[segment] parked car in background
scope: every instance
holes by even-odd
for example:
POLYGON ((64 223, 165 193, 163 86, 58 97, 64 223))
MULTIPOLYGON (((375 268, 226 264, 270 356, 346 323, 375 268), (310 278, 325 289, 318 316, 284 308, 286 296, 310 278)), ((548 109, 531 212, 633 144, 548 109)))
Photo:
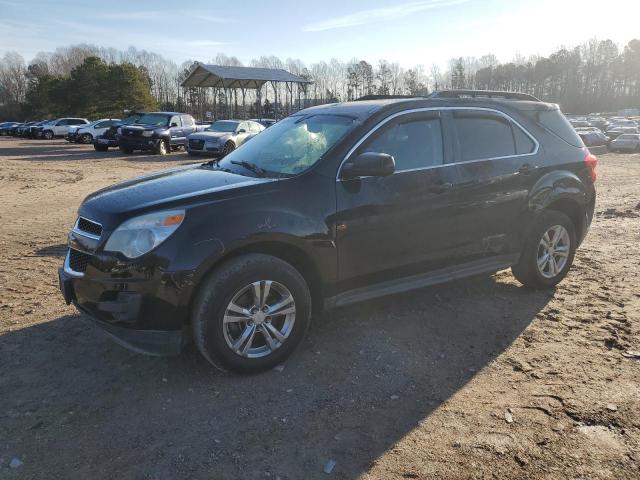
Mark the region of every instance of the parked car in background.
POLYGON ((70 126, 68 127, 66 137, 65 135, 65 140, 70 143, 76 143, 77 141, 76 133, 78 129, 79 129, 81 125, 73 125, 75 126, 70 126))
POLYGON ((56 137, 65 137, 68 132, 68 127, 76 125, 85 125, 90 123, 87 119, 65 117, 67 118, 59 118, 46 123, 40 126, 35 131, 35 138, 41 138, 50 140, 56 137))
POLYGON ((589 125, 590 125, 599 129, 603 132, 607 130, 609 125, 609 123, 605 118, 597 117, 589 117, 588 119, 589 125))
POLYGON ((17 122, 3 122, 1 123, 0 124, 0 136, 6 136, 13 135, 13 133, 15 129, 21 123, 17 122))
POLYGON ((627 127, 634 128, 638 127, 637 123, 635 121, 628 119, 614 119, 616 120, 612 120, 610 125, 610 129, 627 127))
POLYGON ((92 144, 96 138, 103 134, 111 127, 115 125, 120 125, 121 121, 120 119, 101 119, 86 125, 81 125, 77 127, 69 127, 70 132, 69 135, 73 136, 75 143, 92 144), (76 130, 72 134, 72 129, 76 130))
MULTIPOLYGON (((220 160, 161 171, 103 189, 88 196, 78 208, 78 218, 68 238, 68 250, 59 275, 61 291, 67 304, 73 303, 95 323, 135 351, 159 354, 178 354, 191 339, 210 363, 243 372, 265 371, 283 362, 302 342, 314 312, 456 279, 510 268, 520 283, 535 288, 552 288, 566 276, 594 217, 596 161, 556 105, 541 102, 530 96, 502 93, 502 99, 466 98, 475 92, 442 92, 432 98, 364 101, 313 107, 292 114, 220 160)), ((165 129, 175 123, 157 119, 165 129)))
POLYGON ((194 155, 205 154, 213 156, 223 157, 265 129, 264 126, 256 122, 248 120, 218 120, 212 124, 203 131, 191 134, 187 139, 187 150, 190 155, 194 155))
POLYGON ((587 147, 590 147, 607 145, 609 141, 609 138, 599 130, 595 128, 591 129, 577 129, 576 131, 587 147))
POLYGON ((110 148, 114 147, 118 147, 118 130, 121 126, 134 124, 147 112, 137 112, 131 114, 126 118, 115 123, 104 131, 101 135, 96 136, 93 143, 95 151, 106 151, 110 148))
POLYGON ((29 128, 37 122, 34 121, 29 121, 21 124, 16 127, 14 132, 14 136, 19 137, 25 137, 27 134, 29 128))
POLYGON ((263 118, 259 119, 249 119, 262 125, 266 128, 268 128, 274 125, 277 121, 276 119, 263 118))
POLYGON ((34 122, 33 124, 29 126, 26 132, 25 137, 33 139, 40 138, 41 134, 41 127, 50 122, 52 121, 50 120, 44 120, 42 121, 34 122))
POLYGON ((626 133, 621 135, 620 135, 609 143, 609 149, 614 152, 619 151, 640 151, 640 134, 636 133, 626 133))
POLYGON ((160 155, 164 155, 174 149, 185 147, 188 135, 205 128, 205 126, 198 126, 191 115, 175 112, 151 112, 143 115, 133 124, 123 126, 118 128, 118 146, 123 153, 131 153, 135 150, 152 151, 160 155))
POLYGON ((610 139, 608 140, 613 140, 619 136, 623 134, 635 134, 640 133, 639 129, 635 127, 617 127, 607 131, 606 136, 610 139))
POLYGON ((588 121, 584 120, 570 120, 571 125, 575 128, 588 127, 590 126, 588 121))

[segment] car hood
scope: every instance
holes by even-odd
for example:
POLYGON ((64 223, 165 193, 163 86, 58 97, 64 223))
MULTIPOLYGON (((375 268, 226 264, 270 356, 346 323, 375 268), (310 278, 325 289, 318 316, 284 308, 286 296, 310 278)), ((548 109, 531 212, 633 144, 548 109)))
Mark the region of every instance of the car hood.
POLYGON ((183 205, 214 200, 222 195, 236 194, 228 190, 236 190, 274 181, 274 179, 248 177, 199 165, 191 165, 162 171, 122 182, 90 194, 81 205, 79 211, 80 215, 100 223, 108 230, 135 214, 157 209, 177 207, 183 205))
POLYGON ((188 135, 188 139, 192 139, 213 140, 211 139, 220 140, 226 140, 231 138, 232 134, 228 132, 220 132, 202 131, 204 132, 199 132, 188 135))

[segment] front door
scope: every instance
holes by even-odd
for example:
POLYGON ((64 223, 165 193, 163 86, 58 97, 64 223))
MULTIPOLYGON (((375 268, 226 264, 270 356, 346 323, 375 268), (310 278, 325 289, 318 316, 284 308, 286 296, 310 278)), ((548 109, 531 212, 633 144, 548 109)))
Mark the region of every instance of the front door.
POLYGON ((185 135, 183 130, 182 121, 179 115, 171 116, 170 123, 170 142, 172 146, 184 144, 185 135))
POLYGON ((396 173, 385 177, 363 177, 347 180, 338 179, 336 185, 337 203, 336 234, 340 283, 338 289, 343 291, 443 267, 455 260, 454 218, 450 216, 451 205, 455 202, 457 175, 456 165, 447 165, 446 160, 451 156, 447 134, 443 129, 440 114, 437 110, 399 115, 378 128, 352 153, 351 158, 366 151, 392 154, 396 163, 396 173))

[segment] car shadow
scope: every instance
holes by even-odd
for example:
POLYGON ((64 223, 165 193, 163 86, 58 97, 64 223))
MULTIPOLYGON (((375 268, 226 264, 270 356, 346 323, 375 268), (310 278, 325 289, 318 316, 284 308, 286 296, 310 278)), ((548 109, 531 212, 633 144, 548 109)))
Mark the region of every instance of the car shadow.
POLYGON ((203 161, 189 156, 182 149, 163 156, 153 154, 146 152, 135 152, 131 154, 124 154, 116 148, 111 148, 105 152, 95 151, 92 145, 72 144, 58 140, 51 141, 39 140, 26 140, 6 146, 0 141, 0 157, 15 157, 14 160, 25 161, 44 161, 48 162, 57 161, 64 161, 107 160, 120 159, 133 162, 162 163, 173 161, 180 161, 196 163, 203 161))
POLYGON ((499 355, 519 336, 552 297, 553 292, 532 291, 494 277, 483 276, 354 305, 317 318, 306 340, 281 369, 250 376, 221 373, 208 365, 190 345, 180 357, 167 358, 142 356, 121 348, 81 315, 68 315, 0 336, 0 403, 5 414, 0 423, 0 457, 9 458, 17 452, 29 458, 23 467, 25 475, 46 472, 52 478, 266 478, 299 479, 324 478, 323 466, 331 459, 337 462, 332 478, 354 479, 364 474, 372 464, 499 355))

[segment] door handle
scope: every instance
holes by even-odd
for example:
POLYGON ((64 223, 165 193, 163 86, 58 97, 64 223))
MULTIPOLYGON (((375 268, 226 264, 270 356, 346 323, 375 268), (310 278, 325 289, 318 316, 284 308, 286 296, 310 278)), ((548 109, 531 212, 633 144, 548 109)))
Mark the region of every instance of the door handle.
POLYGON ((428 192, 433 193, 440 194, 445 192, 449 190, 453 187, 453 184, 448 182, 442 182, 430 186, 427 188, 428 192))
POLYGON ((527 175, 531 173, 532 169, 531 165, 527 163, 525 163, 518 169, 518 173, 520 173, 524 175, 527 175))

